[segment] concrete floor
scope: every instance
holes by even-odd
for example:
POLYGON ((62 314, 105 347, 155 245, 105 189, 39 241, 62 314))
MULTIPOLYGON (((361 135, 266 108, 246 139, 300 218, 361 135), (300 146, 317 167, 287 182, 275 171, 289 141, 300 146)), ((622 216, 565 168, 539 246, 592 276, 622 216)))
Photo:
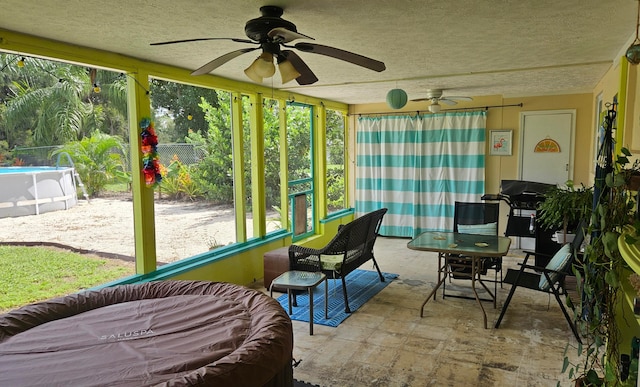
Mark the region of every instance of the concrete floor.
MULTIPOLYGON (((442 299, 441 292, 425 306, 424 317, 420 318, 420 306, 437 281, 437 254, 411 250, 406 247, 408 239, 379 237, 376 243, 375 255, 382 271, 399 274, 400 276, 336 328, 315 324, 313 337, 309 335, 308 322, 293 321, 294 333, 294 358, 302 362, 293 370, 296 379, 323 386, 554 386, 560 381, 561 386, 572 385, 567 374, 561 373, 565 348, 569 344, 569 355, 574 356, 577 344, 555 300, 542 293, 518 287, 499 330, 492 328, 510 288, 508 284, 498 291, 498 306, 495 310, 490 302, 483 303, 487 312, 489 329, 484 329, 481 311, 475 301, 449 297, 442 299)), ((504 260, 506 266, 514 268, 524 255, 518 250, 511 252, 504 260)), ((446 289, 470 293, 470 281, 455 281, 446 289)), ((367 262, 361 269, 374 270, 367 262)))

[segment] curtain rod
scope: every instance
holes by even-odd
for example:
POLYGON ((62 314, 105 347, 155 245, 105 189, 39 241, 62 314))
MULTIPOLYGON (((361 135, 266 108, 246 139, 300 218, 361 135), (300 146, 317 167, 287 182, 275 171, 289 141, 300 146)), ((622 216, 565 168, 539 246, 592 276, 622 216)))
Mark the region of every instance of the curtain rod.
MULTIPOLYGON (((518 104, 498 105, 494 105, 474 107, 460 108, 444 109, 439 112, 457 111, 472 110, 487 110, 491 108, 517 107, 523 107, 523 102, 518 104)), ((367 113, 347 114, 350 115, 356 115, 359 117, 365 116, 386 115, 408 115, 414 113, 411 111, 407 111, 403 112, 377 112, 367 113)), ((415 111, 416 115, 419 115, 422 111, 419 110, 415 111)), ((427 110, 422 110, 423 114, 429 111, 427 110)))

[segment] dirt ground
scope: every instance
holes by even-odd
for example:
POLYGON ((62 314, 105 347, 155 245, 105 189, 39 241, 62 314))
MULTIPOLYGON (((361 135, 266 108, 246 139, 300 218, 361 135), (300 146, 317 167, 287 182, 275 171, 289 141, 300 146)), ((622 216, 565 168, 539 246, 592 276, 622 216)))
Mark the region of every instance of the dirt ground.
MULTIPOLYGON (((124 259, 132 260, 135 255, 133 224, 133 205, 131 199, 121 198, 96 198, 89 201, 82 200, 75 206, 65 210, 12 218, 0 218, 0 243, 15 242, 42 242, 59 244, 73 248, 117 255, 124 259)), ((157 261, 167 263, 208 251, 213 244, 225 245, 235 240, 235 225, 233 208, 226 206, 216 206, 205 203, 179 202, 157 200, 155 204, 157 261)), ((246 226, 250 231, 251 223, 249 219, 246 226)))

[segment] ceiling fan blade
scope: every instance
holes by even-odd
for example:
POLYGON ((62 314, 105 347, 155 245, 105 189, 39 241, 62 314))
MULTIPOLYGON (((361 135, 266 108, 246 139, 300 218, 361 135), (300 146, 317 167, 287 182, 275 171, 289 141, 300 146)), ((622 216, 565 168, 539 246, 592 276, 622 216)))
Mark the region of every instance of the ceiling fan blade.
POLYGON ((306 39, 315 40, 315 39, 306 35, 296 32, 287 29, 283 27, 272 28, 268 33, 268 36, 273 39, 283 43, 287 43, 297 39, 306 39))
POLYGON ((463 96, 439 97, 431 96, 429 97, 416 99, 412 99, 410 100, 414 102, 431 101, 435 103, 436 101, 448 105, 455 105, 458 103, 455 101, 472 101, 473 99, 474 98, 463 96))
POLYGON ((473 98, 465 96, 446 96, 445 99, 457 101, 472 101, 473 99, 473 98))
POLYGON ((220 40, 231 40, 235 42, 248 43, 254 44, 257 42, 250 40, 246 39, 232 38, 196 38, 194 39, 189 39, 169 41, 162 42, 150 43, 151 46, 166 45, 180 43, 193 42, 197 41, 220 40))
POLYGON ((309 85, 314 83, 318 81, 318 79, 312 71, 300 57, 294 52, 290 50, 283 50, 281 53, 293 66, 301 75, 297 79, 296 77, 296 82, 300 85, 309 85))
POLYGON ((438 102, 447 105, 452 106, 457 104, 457 102, 456 101, 445 98, 440 98, 442 99, 438 99, 438 102))
POLYGON ((243 54, 256 50, 261 47, 254 47, 252 48, 246 48, 233 51, 223 55, 209 62, 198 69, 192 72, 191 75, 201 75, 206 74, 210 72, 231 60, 243 54))
POLYGON ((348 62, 373 70, 379 72, 383 71, 387 68, 384 63, 358 54, 336 48, 312 43, 301 42, 294 45, 294 47, 300 51, 324 55, 328 56, 348 62))

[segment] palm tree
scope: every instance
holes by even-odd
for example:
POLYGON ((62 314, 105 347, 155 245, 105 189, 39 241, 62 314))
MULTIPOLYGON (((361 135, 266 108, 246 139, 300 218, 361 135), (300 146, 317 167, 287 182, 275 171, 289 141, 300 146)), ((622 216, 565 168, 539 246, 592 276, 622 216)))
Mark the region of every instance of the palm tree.
POLYGON ((126 166, 127 164, 125 146, 122 139, 118 136, 112 136, 95 130, 90 137, 85 137, 82 139, 66 143, 64 146, 52 152, 52 156, 62 153, 68 153, 71 157, 73 161, 77 172, 85 185, 87 192, 91 197, 100 194, 108 183, 128 183, 130 179, 126 166))
POLYGON ((32 129, 34 145, 58 145, 69 141, 78 140, 98 129, 114 134, 123 135, 127 133, 126 89, 124 75, 68 64, 33 58, 25 58, 23 68, 6 64, 18 57, 6 53, 0 62, 5 64, 1 81, 4 85, 3 89, 8 90, 3 97, 7 106, 4 117, 7 134, 11 131, 32 129), (95 86, 100 85, 100 93, 96 93, 95 86))

